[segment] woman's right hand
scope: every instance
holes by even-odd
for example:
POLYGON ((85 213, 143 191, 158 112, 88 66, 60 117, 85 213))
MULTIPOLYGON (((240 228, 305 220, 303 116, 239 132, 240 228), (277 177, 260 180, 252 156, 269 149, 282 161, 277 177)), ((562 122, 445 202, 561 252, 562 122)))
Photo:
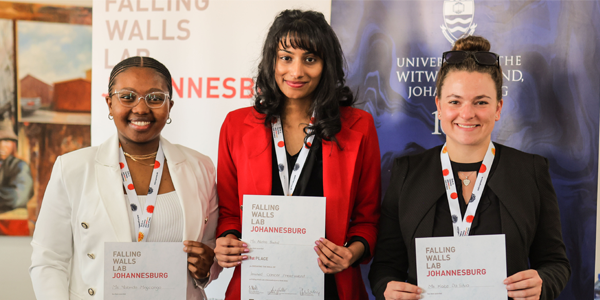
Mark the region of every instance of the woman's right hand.
POLYGON ((423 290, 417 286, 405 282, 391 281, 387 284, 384 294, 385 300, 409 299, 420 299, 422 298, 421 294, 423 290))
POLYGON ((249 256, 241 254, 250 252, 245 242, 239 240, 236 236, 232 234, 228 234, 227 236, 218 238, 216 241, 216 246, 214 250, 216 259, 218 263, 221 267, 226 268, 234 267, 241 264, 241 260, 246 260, 249 256))

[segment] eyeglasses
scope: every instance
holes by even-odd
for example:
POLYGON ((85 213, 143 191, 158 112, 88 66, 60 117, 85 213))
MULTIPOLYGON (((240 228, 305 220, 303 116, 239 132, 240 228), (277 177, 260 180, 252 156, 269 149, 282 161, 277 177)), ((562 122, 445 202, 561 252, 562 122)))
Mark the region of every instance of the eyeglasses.
POLYGON ((146 95, 142 97, 137 93, 132 91, 126 90, 119 91, 115 91, 112 95, 116 95, 119 101, 123 106, 128 107, 134 107, 139 104, 140 99, 144 99, 147 106, 152 109, 159 108, 163 106, 170 98, 169 94, 162 92, 153 92, 146 95))
POLYGON ((443 62, 450 64, 457 64, 461 63, 470 57, 473 57, 476 62, 481 65, 499 66, 499 58, 498 54, 492 52, 482 51, 447 51, 442 54, 443 62))

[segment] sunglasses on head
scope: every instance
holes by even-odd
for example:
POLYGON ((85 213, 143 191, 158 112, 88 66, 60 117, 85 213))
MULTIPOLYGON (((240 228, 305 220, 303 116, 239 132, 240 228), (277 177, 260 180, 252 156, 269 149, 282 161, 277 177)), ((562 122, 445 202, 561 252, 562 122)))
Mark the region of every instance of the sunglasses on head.
POLYGON ((482 51, 447 51, 442 54, 443 62, 450 64, 457 64, 461 63, 470 57, 473 57, 476 62, 481 65, 499 66, 499 58, 498 54, 492 52, 482 51))

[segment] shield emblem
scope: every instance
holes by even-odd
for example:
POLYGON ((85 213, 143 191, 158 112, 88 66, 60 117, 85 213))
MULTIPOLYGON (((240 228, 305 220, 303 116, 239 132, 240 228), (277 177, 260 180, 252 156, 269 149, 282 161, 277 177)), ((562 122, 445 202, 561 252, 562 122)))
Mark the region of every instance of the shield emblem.
POLYGON ((444 25, 440 26, 444 35, 451 44, 462 37, 468 36, 473 34, 477 25, 473 23, 474 15, 474 0, 445 0, 443 3, 443 9, 444 25))

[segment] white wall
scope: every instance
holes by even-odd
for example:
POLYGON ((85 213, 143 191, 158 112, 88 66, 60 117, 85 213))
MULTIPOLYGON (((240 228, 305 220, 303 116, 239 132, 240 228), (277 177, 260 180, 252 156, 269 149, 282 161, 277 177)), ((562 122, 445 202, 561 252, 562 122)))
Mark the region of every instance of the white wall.
POLYGON ((32 287, 31 281, 29 276, 28 269, 31 263, 31 256, 32 250, 30 245, 31 237, 0 237, 0 271, 0 299, 7 300, 34 300, 35 298, 32 287))

